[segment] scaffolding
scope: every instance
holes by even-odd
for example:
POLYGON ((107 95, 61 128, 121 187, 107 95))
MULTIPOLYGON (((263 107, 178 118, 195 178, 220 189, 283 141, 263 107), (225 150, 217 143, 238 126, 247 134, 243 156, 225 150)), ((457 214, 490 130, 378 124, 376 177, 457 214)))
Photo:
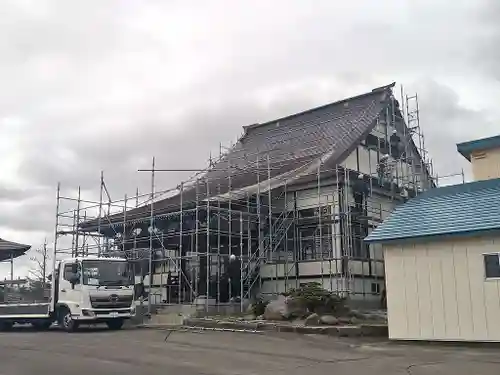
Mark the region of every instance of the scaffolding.
MULTIPOLYGON (((285 179, 273 186, 277 168, 266 151, 245 155, 245 161, 232 158, 231 149, 221 147, 217 161, 210 158, 208 167, 201 170, 171 170, 157 169, 155 157, 150 168, 138 170, 151 174, 151 187, 149 192, 113 200, 101 171, 99 201, 83 199, 81 188, 65 196, 58 184, 55 238, 56 256, 121 256, 127 259, 138 283, 143 283, 149 292, 148 305, 193 304, 209 309, 229 305, 244 309, 246 301, 258 298, 270 298, 309 281, 319 281, 323 287, 352 299, 379 302, 384 288, 383 250, 376 245, 363 244, 363 239, 390 214, 396 205, 435 186, 432 163, 427 153, 419 119, 418 98, 405 96, 401 88, 401 105, 393 95, 385 113, 378 117, 376 127, 359 146, 368 154, 365 170, 360 170, 360 156, 353 153, 340 163, 332 165, 322 160, 303 166, 306 172, 299 183, 285 179), (159 191, 156 185, 157 174, 173 171, 193 172, 192 176, 174 188, 159 191), (254 189, 235 189, 232 183, 250 172, 254 175, 254 189), (220 175, 216 185, 207 176, 209 171, 220 175), (215 170, 222 160, 225 169, 215 170)), ((294 155, 287 155, 281 162, 292 160, 294 155)), ((303 151, 314 146, 302 143, 303 151)))

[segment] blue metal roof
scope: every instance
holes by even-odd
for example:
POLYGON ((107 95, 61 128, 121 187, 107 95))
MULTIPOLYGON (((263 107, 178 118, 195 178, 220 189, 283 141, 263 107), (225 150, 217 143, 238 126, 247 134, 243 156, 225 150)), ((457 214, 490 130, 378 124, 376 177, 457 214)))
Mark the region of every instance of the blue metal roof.
POLYGON ((470 161, 470 155, 475 151, 487 150, 494 148, 500 148, 500 135, 495 136, 471 141, 470 141, 457 144, 457 148, 458 152, 464 156, 464 157, 470 161))
POLYGON ((500 230, 500 179, 494 179, 432 189, 396 208, 391 215, 366 238, 365 242, 369 243, 395 241, 434 236, 465 235, 471 235, 479 232, 500 230))

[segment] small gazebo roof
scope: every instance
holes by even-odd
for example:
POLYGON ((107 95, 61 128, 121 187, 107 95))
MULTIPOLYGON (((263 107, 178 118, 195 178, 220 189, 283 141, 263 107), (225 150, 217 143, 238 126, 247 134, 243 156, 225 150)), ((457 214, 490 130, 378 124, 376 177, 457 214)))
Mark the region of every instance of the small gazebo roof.
POLYGON ((0 238, 0 262, 3 261, 19 257, 25 254, 31 247, 31 245, 27 245, 9 241, 0 238))

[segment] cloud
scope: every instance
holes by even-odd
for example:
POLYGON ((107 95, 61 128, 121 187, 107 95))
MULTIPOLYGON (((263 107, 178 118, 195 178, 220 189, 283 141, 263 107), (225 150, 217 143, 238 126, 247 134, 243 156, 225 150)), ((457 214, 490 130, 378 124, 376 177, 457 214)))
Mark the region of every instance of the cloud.
POLYGON ((421 80, 411 87, 419 94, 420 119, 424 137, 425 147, 431 159, 432 157, 435 174, 441 177, 440 182, 445 184, 462 182, 462 169, 466 180, 470 180, 472 177, 469 163, 456 150, 456 144, 468 140, 490 136, 496 133, 498 128, 496 122, 492 121, 487 111, 467 108, 460 102, 460 98, 452 87, 433 80, 421 80))
MULTIPOLYGON (((472 108, 463 102, 464 95, 479 102, 484 91, 499 91, 499 70, 500 16, 498 4, 495 0, 462 1, 454 0, 407 2, 392 0, 375 2, 318 0, 313 4, 297 0, 239 2, 219 0, 209 2, 169 1, 124 1, 10 0, 1 3, 0 44, 0 159, 3 184, 0 188, 0 235, 22 242, 41 243, 47 234, 51 238, 54 222, 56 182, 62 182, 64 194, 75 195, 79 185, 86 199, 98 200, 100 171, 104 170, 106 182, 113 199, 149 190, 150 176, 136 170, 149 167, 154 154, 159 168, 204 168, 210 153, 217 155, 220 141, 227 146, 241 134, 243 125, 265 121, 362 92, 393 81, 404 84, 409 91, 418 91, 421 99, 421 117, 427 143, 439 174, 454 173, 457 165, 468 166, 456 154, 454 142, 492 133, 500 115, 493 103, 487 108, 472 108)), ((188 173, 163 173, 157 175, 157 189, 173 188, 188 173)))

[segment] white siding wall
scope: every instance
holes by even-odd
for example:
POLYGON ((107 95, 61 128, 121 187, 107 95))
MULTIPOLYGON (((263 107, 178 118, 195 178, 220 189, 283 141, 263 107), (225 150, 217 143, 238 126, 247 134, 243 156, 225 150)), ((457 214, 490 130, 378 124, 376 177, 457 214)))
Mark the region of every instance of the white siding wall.
MULTIPOLYGON (((365 146, 359 145, 341 164, 341 166, 352 170, 361 172, 366 175, 369 175, 373 177, 378 177, 377 167, 379 155, 376 149, 369 149, 365 146)), ((392 177, 397 181, 400 186, 404 186, 408 188, 414 188, 416 184, 421 184, 421 172, 418 172, 416 167, 401 160, 394 160, 391 156, 390 160, 390 164, 392 171, 392 177)), ((416 164, 420 169, 420 163, 418 158, 415 154, 414 156, 410 146, 407 151, 416 164)), ((381 133, 374 130, 372 134, 381 138, 381 133)), ((390 135, 392 132, 392 128, 389 133, 390 135)))
POLYGON ((377 176, 377 163, 378 163, 376 150, 369 150, 363 146, 358 146, 356 151, 355 149, 340 165, 351 170, 362 172, 366 175, 377 176), (359 160, 359 170, 358 167, 358 158, 359 160))
POLYGON ((391 339, 468 341, 500 341, 500 280, 485 280, 484 274, 483 253, 500 252, 500 237, 494 238, 477 238, 441 241, 385 247, 385 261, 389 326, 389 335, 391 339))
MULTIPOLYGON (((314 188, 301 190, 296 192, 297 197, 296 201, 297 209, 303 209, 317 207, 319 202, 323 205, 334 205, 334 207, 338 207, 338 193, 336 190, 336 186, 327 186, 320 189, 314 188)), ((287 210, 294 210, 294 193, 290 192, 287 195, 287 210)))
POLYGON ((378 283, 381 291, 383 288, 383 280, 370 278, 362 279, 357 278, 351 279, 346 279, 340 276, 331 276, 325 275, 323 278, 319 277, 304 278, 296 279, 291 277, 286 280, 267 280, 263 282, 262 288, 261 292, 265 295, 270 295, 282 293, 298 286, 303 283, 316 282, 322 284, 324 289, 338 292, 339 294, 347 296, 350 292, 349 298, 353 300, 360 299, 376 302, 380 301, 380 295, 376 294, 371 294, 372 283, 378 283))

